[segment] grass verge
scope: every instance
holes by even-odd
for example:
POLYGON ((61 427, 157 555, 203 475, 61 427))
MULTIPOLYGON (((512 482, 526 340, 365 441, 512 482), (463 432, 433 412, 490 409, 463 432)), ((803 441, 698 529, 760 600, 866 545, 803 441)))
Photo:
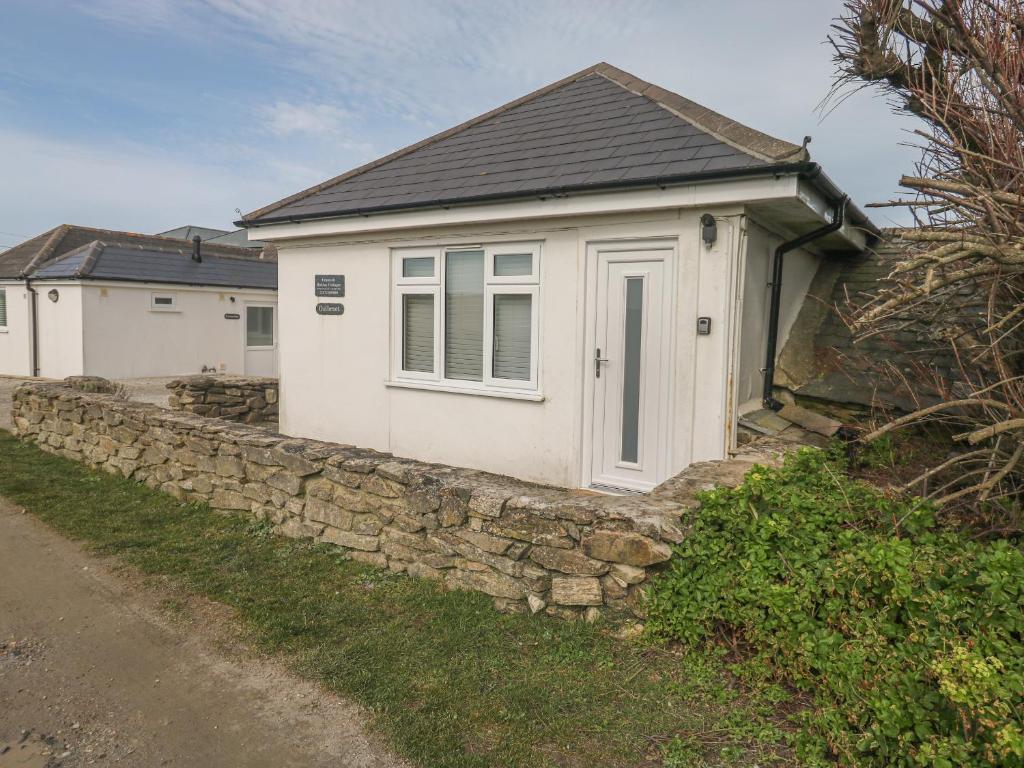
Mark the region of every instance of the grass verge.
POLYGON ((716 656, 644 646, 613 638, 599 626, 573 625, 545 618, 499 615, 484 595, 444 591, 431 582, 392 575, 347 561, 336 548, 277 538, 264 525, 214 513, 206 505, 184 504, 166 495, 43 452, 0 431, 0 494, 24 507, 62 533, 175 586, 229 605, 236 611, 250 642, 262 651, 281 654, 300 673, 364 705, 399 753, 424 766, 668 766, 771 765, 787 760, 775 714, 783 693, 769 686, 754 695, 739 688, 716 656))

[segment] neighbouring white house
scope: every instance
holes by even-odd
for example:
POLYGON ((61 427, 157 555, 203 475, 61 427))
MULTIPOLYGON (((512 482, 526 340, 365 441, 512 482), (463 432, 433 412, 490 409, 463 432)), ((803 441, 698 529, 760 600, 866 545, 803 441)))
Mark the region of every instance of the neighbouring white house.
POLYGON ((771 370, 821 263, 863 250, 878 232, 809 157, 808 150, 751 129, 602 62, 467 122, 245 216, 238 224, 279 249, 282 432, 364 446, 414 458, 487 470, 551 484, 617 491, 647 491, 695 461, 724 458, 735 447, 738 414, 775 405, 771 370))
POLYGON ((122 378, 179 375, 209 371, 272 376, 277 374, 277 264, 272 252, 156 236, 63 225, 0 253, 0 374, 54 378, 82 375, 122 378))

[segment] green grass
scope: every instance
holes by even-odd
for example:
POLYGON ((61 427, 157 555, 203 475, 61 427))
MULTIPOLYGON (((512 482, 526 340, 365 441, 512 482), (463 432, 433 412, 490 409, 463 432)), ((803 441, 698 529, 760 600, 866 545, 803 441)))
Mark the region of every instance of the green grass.
POLYGON ((421 766, 639 766, 772 765, 786 756, 776 714, 781 693, 768 687, 754 696, 729 677, 717 656, 658 648, 617 639, 599 626, 575 625, 541 617, 502 616, 484 595, 444 591, 431 582, 392 575, 345 560, 337 549, 278 538, 259 523, 213 513, 206 505, 184 504, 166 495, 43 452, 0 431, 0 495, 24 507, 62 533, 176 587, 235 608, 247 640, 263 651, 281 655, 296 671, 369 708, 373 723, 402 754, 421 766))

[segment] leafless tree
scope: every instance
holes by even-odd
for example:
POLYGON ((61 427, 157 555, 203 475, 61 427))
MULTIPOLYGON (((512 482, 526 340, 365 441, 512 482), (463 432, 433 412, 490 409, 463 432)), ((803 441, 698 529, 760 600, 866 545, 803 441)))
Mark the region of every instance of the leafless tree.
POLYGON ((831 36, 838 71, 835 94, 846 93, 852 87, 876 87, 886 92, 895 108, 920 116, 922 156, 914 174, 901 177, 905 196, 879 205, 910 208, 916 225, 899 232, 908 247, 885 284, 853 316, 852 327, 856 337, 910 330, 950 346, 959 369, 955 383, 939 387, 941 401, 889 422, 865 438, 869 440, 910 425, 939 421, 949 426, 964 449, 947 461, 938 461, 909 486, 933 480, 929 493, 940 502, 998 500, 1016 507, 1024 488, 1024 119, 1024 0, 847 0, 831 36))

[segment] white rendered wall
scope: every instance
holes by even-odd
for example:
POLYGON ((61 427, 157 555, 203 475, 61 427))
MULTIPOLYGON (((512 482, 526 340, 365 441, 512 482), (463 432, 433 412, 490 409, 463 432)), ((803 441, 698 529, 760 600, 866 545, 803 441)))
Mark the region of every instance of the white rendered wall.
POLYGON ((276 301, 275 291, 216 289, 184 286, 106 283, 87 283, 82 286, 84 318, 84 373, 109 378, 126 378, 175 375, 199 373, 204 365, 229 373, 244 373, 245 318, 244 301, 276 301), (176 295, 177 312, 151 311, 151 296, 154 292, 176 295), (226 319, 224 314, 238 314, 240 319, 226 319))
MULTIPOLYGON (((741 260, 744 264, 742 307, 742 327, 739 344, 739 372, 737 384, 737 400, 740 412, 761 408, 764 363, 766 350, 772 262, 775 250, 786 238, 773 233, 748 217, 745 221, 746 229, 741 260)), ((799 249, 785 254, 777 349, 777 356, 781 353, 792 327, 807 296, 807 292, 820 264, 820 257, 805 249, 799 249)))
POLYGON ((31 336, 28 292, 23 281, 13 282, 0 281, 0 288, 6 289, 7 311, 7 328, 0 328, 0 375, 27 376, 31 375, 31 336))
POLYGON ((584 349, 587 243, 607 239, 673 238, 678 244, 676 319, 673 335, 675 385, 673 389, 671 466, 677 471, 692 461, 725 455, 733 324, 731 308, 737 282, 739 208, 713 211, 720 217, 720 240, 709 250, 700 243, 698 222, 701 211, 679 210, 554 220, 434 228, 393 234, 334 235, 316 240, 278 241, 282 398, 282 430, 287 434, 344 442, 415 458, 477 468, 564 486, 578 486, 583 475, 582 454, 585 428, 584 376, 592 372, 592 350, 584 349), (391 315, 390 248, 402 246, 476 244, 503 241, 541 241, 540 336, 540 402, 386 386, 390 373, 391 315), (315 274, 345 274, 345 313, 341 316, 316 315, 315 274), (696 319, 699 313, 714 318, 711 336, 695 336, 696 319))
POLYGON ((82 312, 83 308, 82 288, 78 284, 42 282, 32 282, 38 294, 37 305, 39 372, 41 377, 57 379, 84 373, 82 312), (51 301, 47 294, 52 290, 57 290, 57 302, 51 301))

